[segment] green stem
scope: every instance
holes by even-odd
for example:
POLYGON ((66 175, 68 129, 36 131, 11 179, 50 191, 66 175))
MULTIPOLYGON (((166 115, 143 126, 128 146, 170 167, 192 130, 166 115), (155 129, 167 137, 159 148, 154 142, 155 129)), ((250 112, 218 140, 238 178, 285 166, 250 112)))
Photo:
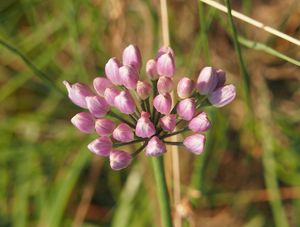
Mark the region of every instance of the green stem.
POLYGON ((151 111, 150 104, 149 97, 144 101, 146 101, 146 105, 147 111, 151 116, 151 111))
POLYGON ((147 112, 145 102, 144 100, 141 100, 141 107, 144 112, 147 112))
POLYGON ((254 49, 260 51, 262 51, 269 54, 279 58, 295 65, 300 66, 300 61, 299 61, 277 51, 272 48, 268 46, 263 43, 257 42, 252 41, 240 36, 238 36, 238 40, 240 44, 244 45, 246 47, 254 49))
POLYGON ((131 154, 134 159, 141 151, 143 151, 143 149, 147 146, 148 142, 147 140, 143 145, 134 152, 131 154))
POLYGON ((161 156, 159 157, 152 157, 152 162, 154 174, 156 182, 156 186, 161 213, 162 221, 162 226, 165 227, 172 227, 172 222, 171 211, 170 207, 169 198, 166 181, 164 171, 163 157, 161 156))
POLYGON ((158 128, 158 123, 161 116, 161 113, 159 112, 157 112, 156 118, 154 122, 155 127, 158 128))
POLYGON ((131 118, 135 125, 137 123, 137 119, 131 114, 127 115, 131 118))
MULTIPOLYGON (((155 97, 156 97, 157 93, 157 80, 153 81, 150 82, 152 82, 153 96, 153 101, 155 97)), ((153 105, 152 111, 153 109, 152 114, 152 116, 151 119, 153 123, 155 118, 156 112, 156 110, 153 105)))
POLYGON ((170 137, 174 135, 176 135, 184 132, 190 130, 188 128, 184 128, 182 129, 169 134, 163 135, 160 137, 162 139, 170 137))
POLYGON ((130 142, 122 143, 117 143, 113 144, 113 146, 114 148, 127 145, 136 143, 145 141, 145 139, 137 139, 130 142))
POLYGON ((176 122, 176 126, 177 126, 184 120, 182 119, 181 119, 176 122))
POLYGON ((136 108, 135 114, 137 114, 138 116, 142 113, 141 112, 138 107, 137 105, 136 108))
POLYGON ((245 64, 243 58, 240 46, 238 41, 238 37, 235 25, 234 26, 233 18, 231 12, 231 7, 230 0, 225 0, 228 12, 228 18, 232 32, 232 36, 236 52, 238 57, 239 63, 243 78, 243 87, 245 99, 249 109, 251 111, 252 107, 251 109, 250 90, 250 77, 245 64))
POLYGON ((171 114, 175 114, 176 113, 176 109, 179 102, 178 100, 177 103, 176 103, 171 111, 171 114))
POLYGON ((167 141, 163 141, 165 144, 178 146, 182 146, 184 144, 181 142, 177 142, 167 141))
POLYGON ((136 121, 139 119, 139 114, 136 112, 135 112, 132 114, 136 121))
POLYGON ((196 102, 196 109, 200 108, 203 103, 207 98, 207 94, 206 96, 195 98, 196 102))
POLYGON ((266 134, 267 130, 262 125, 262 130, 264 135, 268 135, 262 139, 263 147, 263 152, 262 159, 264 170, 264 178, 268 194, 270 198, 269 202, 273 215, 274 220, 277 227, 287 227, 289 226, 284 209, 281 199, 281 197, 279 189, 279 185, 277 181, 276 166, 276 161, 274 157, 273 144, 272 137, 270 137, 270 134, 266 134))
POLYGON ((132 128, 135 129, 135 125, 125 119, 117 114, 111 111, 109 111, 108 114, 110 116, 121 121, 121 122, 125 122, 127 124, 132 128))
POLYGON ((199 11, 200 29, 200 41, 201 41, 204 58, 205 59, 207 64, 211 63, 210 62, 209 47, 209 46, 207 34, 207 29, 205 13, 204 4, 200 1, 199 0, 198 7, 199 11))

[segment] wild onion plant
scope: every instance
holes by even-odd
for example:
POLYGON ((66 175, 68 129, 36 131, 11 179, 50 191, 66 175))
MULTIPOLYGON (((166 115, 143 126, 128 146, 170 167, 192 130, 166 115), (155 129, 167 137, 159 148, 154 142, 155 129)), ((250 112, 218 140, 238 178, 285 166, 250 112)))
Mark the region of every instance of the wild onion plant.
POLYGON ((137 155, 144 151, 147 156, 160 156, 167 152, 166 144, 183 146, 189 151, 197 155, 202 153, 205 143, 205 132, 212 126, 203 108, 210 105, 217 107, 222 107, 231 102, 236 96, 235 86, 231 84, 225 85, 225 74, 223 70, 205 66, 201 71, 196 82, 187 77, 182 77, 177 84, 177 94, 180 100, 176 104, 170 94, 174 88, 173 78, 175 74, 175 58, 173 50, 169 47, 160 47, 156 57, 147 61, 146 66, 146 74, 151 83, 141 80, 141 71, 142 62, 140 50, 135 45, 130 45, 124 49, 121 64, 116 57, 110 58, 105 66, 106 77, 96 77, 93 82, 94 92, 86 85, 81 83, 71 83, 64 81, 69 97, 73 103, 86 110, 75 115, 71 121, 82 133, 92 133, 96 130, 97 138, 88 145, 88 149, 97 155, 109 158, 111 169, 120 170, 127 167, 137 155), (184 133, 189 131, 193 132, 182 141, 167 141, 170 136, 184 133), (138 149, 132 152, 123 151, 120 147, 135 143, 142 143, 138 149), (115 118, 117 123, 111 119, 115 118))

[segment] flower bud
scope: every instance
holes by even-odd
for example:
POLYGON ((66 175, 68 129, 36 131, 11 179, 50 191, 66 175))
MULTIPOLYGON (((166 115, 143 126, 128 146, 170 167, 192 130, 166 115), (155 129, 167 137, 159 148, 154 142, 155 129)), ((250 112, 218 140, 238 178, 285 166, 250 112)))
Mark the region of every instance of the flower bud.
POLYGON ((173 58, 174 58, 174 52, 172 48, 168 46, 163 46, 159 48, 156 58, 157 59, 162 55, 166 53, 170 53, 173 58))
POLYGON ((68 96, 71 101, 78 106, 82 108, 87 108, 87 106, 85 98, 88 96, 94 96, 93 92, 85 85, 81 83, 70 84, 68 81, 63 81, 63 83, 66 87, 68 92, 68 96))
POLYGON ((120 111, 121 112, 127 114, 132 114, 135 110, 135 104, 134 100, 128 90, 124 91, 122 91, 115 97, 115 101, 114 103, 117 109, 118 108, 120 111))
POLYGON ((117 141, 124 142, 130 142, 134 139, 134 135, 132 129, 125 123, 120 123, 117 127, 113 132, 113 138, 117 140, 117 141))
POLYGON ((110 88, 114 86, 113 85, 110 80, 106 79, 108 78, 101 77, 97 77, 93 80, 93 84, 94 88, 96 91, 100 96, 104 96, 104 93, 106 88, 110 88))
POLYGON ((105 136, 103 136, 101 137, 96 139, 89 144, 88 143, 88 148, 89 150, 97 155, 107 157, 109 156, 112 149, 112 143, 109 137, 105 136))
POLYGON ((158 58, 157 63, 157 71, 160 76, 173 77, 173 76, 175 72, 175 65, 174 60, 171 54, 169 53, 165 53, 158 58))
POLYGON ((113 84, 117 85, 121 85, 121 81, 119 73, 119 70, 120 64, 116 58, 112 58, 106 63, 105 68, 105 73, 107 77, 113 84))
POLYGON ((124 151, 118 150, 112 150, 109 157, 110 159, 110 165, 113 170, 120 170, 125 168, 128 167, 132 160, 132 159, 131 155, 124 151))
POLYGON ((167 94, 160 94, 155 97, 153 101, 153 104, 156 110, 161 113, 166 115, 170 113, 172 105, 172 99, 169 93, 165 93, 167 94))
POLYGON ((144 100, 150 96, 152 88, 151 84, 147 83, 149 82, 142 81, 138 81, 137 83, 137 87, 136 90, 138 95, 140 99, 144 100))
POLYGON ((195 113, 196 109, 195 99, 193 98, 188 98, 183 100, 182 100, 178 103, 177 108, 177 114, 183 119, 187 121, 190 121, 193 117, 195 113))
POLYGON ((203 132, 208 130, 211 126, 211 124, 206 113, 204 112, 202 112, 199 114, 190 121, 188 126, 190 130, 192 130, 194 132, 203 132))
POLYGON ((89 109, 90 113, 92 113, 94 117, 99 118, 105 116, 109 109, 109 105, 108 104, 103 97, 95 96, 88 96, 90 97, 86 97, 86 101, 88 109, 89 109))
POLYGON ((128 89, 135 89, 137 84, 138 78, 138 71, 137 73, 136 69, 129 65, 125 65, 119 68, 119 73, 122 85, 123 85, 128 89))
POLYGON ((189 136, 184 139, 183 144, 189 151, 197 155, 201 154, 203 151, 205 143, 205 135, 199 134, 195 134, 190 136, 189 136))
POLYGON ((182 99, 188 98, 192 95, 195 85, 195 83, 191 79, 187 77, 183 77, 178 83, 177 88, 177 92, 178 96, 182 99))
POLYGON ((216 72, 218 78, 218 82, 216 88, 218 88, 224 86, 226 79, 226 75, 225 71, 224 71, 221 69, 217 69, 216 72))
POLYGON ((168 93, 172 91, 173 89, 173 82, 171 78, 164 76, 160 76, 162 77, 159 77, 157 84, 157 88, 159 93, 162 94, 168 93))
POLYGON ((218 78, 215 69, 211 67, 204 67, 199 74, 196 86, 200 94, 205 95, 209 94, 214 91, 218 83, 218 78))
POLYGON ((157 64, 155 60, 153 59, 151 59, 147 61, 146 66, 146 72, 148 76, 151 80, 155 80, 159 78, 159 76, 157 72, 157 64))
POLYGON ((93 132, 95 123, 94 124, 94 120, 93 115, 87 112, 81 112, 77 114, 71 119, 71 123, 82 132, 88 134, 93 132))
POLYGON ((111 106, 115 106, 114 101, 115 103, 115 98, 118 94, 119 96, 120 91, 117 89, 113 87, 109 88, 106 88, 104 93, 104 97, 107 103, 111 106))
POLYGON ((208 99, 211 104, 216 107, 222 107, 228 104, 232 101, 233 101, 236 95, 236 90, 234 85, 230 84, 231 85, 226 85, 217 89, 212 93, 208 96, 208 99))
POLYGON ((171 115, 167 115, 161 118, 160 119, 160 126, 161 126, 163 130, 172 132, 175 129, 176 125, 176 114, 169 114, 171 115))
POLYGON ((149 156, 159 156, 166 152, 166 147, 164 143, 156 136, 153 136, 149 141, 146 147, 146 155, 149 156))
POLYGON ((142 111, 141 116, 141 117, 137 122, 135 132, 138 137, 145 138, 149 138, 155 134, 156 132, 155 128, 153 124, 149 118, 150 116, 150 114, 146 112, 142 111))
POLYGON ((140 70, 142 62, 141 55, 139 48, 136 46, 131 44, 124 49, 123 54, 123 65, 130 65, 136 69, 138 71, 140 70))
POLYGON ((105 136, 110 135, 113 131, 115 127, 115 123, 111 120, 103 118, 101 119, 97 119, 95 123, 95 127, 97 134, 99 134, 101 136, 105 136))

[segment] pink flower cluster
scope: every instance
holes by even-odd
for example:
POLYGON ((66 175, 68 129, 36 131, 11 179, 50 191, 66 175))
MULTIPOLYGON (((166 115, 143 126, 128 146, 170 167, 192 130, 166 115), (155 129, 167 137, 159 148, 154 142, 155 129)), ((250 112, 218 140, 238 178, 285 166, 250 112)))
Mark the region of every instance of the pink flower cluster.
POLYGON ((148 60, 146 64, 146 75, 150 81, 142 80, 140 74, 142 63, 140 50, 135 45, 130 45, 123 50, 122 64, 115 58, 110 58, 105 66, 105 77, 96 77, 93 82, 94 92, 87 86, 81 83, 71 84, 64 80, 70 100, 75 104, 88 111, 77 113, 70 121, 83 133, 92 133, 96 131, 98 137, 87 146, 89 150, 100 156, 109 157, 111 168, 115 170, 126 168, 137 154, 144 150, 147 156, 159 156, 166 152, 166 144, 184 146, 189 151, 195 154, 201 154, 204 148, 205 140, 204 132, 210 128, 211 124, 206 113, 202 110, 204 106, 210 105, 221 107, 229 103, 234 99, 236 94, 234 85, 225 85, 225 72, 211 67, 204 67, 201 71, 196 82, 187 77, 181 78, 177 85, 177 93, 179 100, 176 104, 170 95, 174 87, 173 77, 175 73, 175 62, 173 50, 169 47, 160 48, 155 59, 148 60), (193 131, 192 135, 187 136, 183 141, 172 142, 166 140, 167 138, 187 131, 193 131), (134 143, 143 143, 135 152, 129 153, 117 148, 134 143))

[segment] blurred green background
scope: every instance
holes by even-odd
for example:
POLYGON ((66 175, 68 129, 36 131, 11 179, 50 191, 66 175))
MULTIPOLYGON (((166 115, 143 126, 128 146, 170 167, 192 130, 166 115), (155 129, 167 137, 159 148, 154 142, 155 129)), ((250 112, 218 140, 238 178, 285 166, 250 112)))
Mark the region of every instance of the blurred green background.
MULTIPOLYGON (((107 160, 95 157, 85 146, 95 137, 81 134, 71 124, 69 119, 81 110, 67 100, 62 80, 89 82, 96 76, 103 75, 104 65, 111 56, 121 57, 123 48, 132 42, 141 48, 144 63, 155 55, 156 49, 162 45, 159 0, 50 0, 0 0, 0 213, 0 226, 83 226, 87 227, 98 226, 160 226, 160 216, 155 191, 155 186, 149 162, 142 154, 128 169, 118 172, 111 171, 107 160)), ((195 79, 201 68, 207 64, 227 71, 227 80, 237 86, 238 94, 235 102, 222 109, 207 109, 213 126, 209 133, 205 153, 199 157, 184 151, 180 152, 183 226, 245 226, 249 227, 268 226, 300 226, 300 102, 299 75, 300 47, 294 45, 235 19, 243 60, 237 57, 229 23, 225 14, 198 1, 168 0, 171 45, 175 52, 177 70, 176 77, 186 75, 195 79), (288 62, 283 54, 289 56, 288 62)), ((300 37, 300 3, 296 0, 245 0, 232 2, 232 7, 238 11, 274 27, 294 37, 300 37)))

